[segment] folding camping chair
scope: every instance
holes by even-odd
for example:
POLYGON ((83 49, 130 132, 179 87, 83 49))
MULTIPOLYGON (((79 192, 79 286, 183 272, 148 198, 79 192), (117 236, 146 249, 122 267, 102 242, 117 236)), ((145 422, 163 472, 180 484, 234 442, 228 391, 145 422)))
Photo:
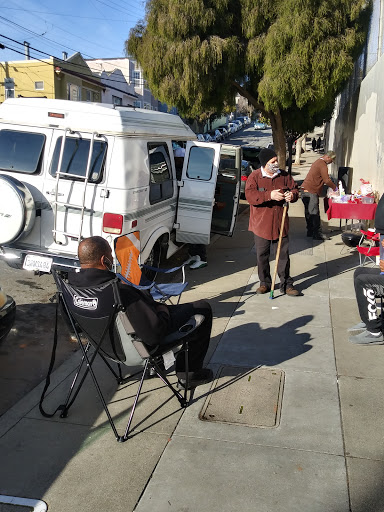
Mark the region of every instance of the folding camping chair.
POLYGON ((168 269, 159 268, 143 264, 139 264, 140 248, 140 232, 134 232, 122 236, 115 239, 115 255, 121 266, 121 272, 117 273, 117 277, 127 284, 142 290, 148 290, 156 301, 172 303, 172 298, 177 296, 177 304, 179 304, 182 294, 188 285, 185 274, 185 263, 180 266, 168 269), (182 274, 182 282, 161 283, 148 279, 143 271, 147 270, 152 275, 156 276, 159 274, 170 274, 181 270, 182 274))
POLYGON ((356 247, 359 254, 360 266, 364 266, 367 261, 371 264, 376 265, 376 258, 380 253, 380 248, 377 244, 380 239, 380 235, 374 231, 366 230, 360 230, 361 236, 358 246, 356 247), (363 245, 367 243, 369 245, 363 245))
POLYGON ((204 315, 193 315, 178 331, 168 335, 161 346, 153 347, 146 346, 135 334, 127 316, 120 298, 117 278, 95 287, 77 288, 68 284, 53 270, 53 274, 57 287, 57 303, 62 305, 77 339, 82 352, 82 358, 64 404, 60 405, 51 415, 43 409, 43 401, 50 382, 50 375, 54 362, 54 355, 57 343, 57 311, 53 353, 45 387, 40 402, 40 411, 45 417, 50 417, 60 410, 60 417, 65 418, 71 406, 74 402, 89 372, 90 373, 99 396, 117 441, 124 442, 129 438, 133 418, 147 370, 152 368, 155 373, 179 400, 181 407, 188 407, 190 399, 188 395, 189 379, 188 350, 188 337, 204 320, 204 315), (98 354, 100 356, 116 379, 118 384, 126 382, 122 375, 121 365, 128 367, 131 372, 141 368, 137 375, 142 374, 124 435, 119 435, 98 381, 92 366, 98 354), (160 365, 164 355, 171 350, 175 352, 185 351, 185 363, 186 381, 183 394, 170 383, 160 365), (108 361, 113 360, 117 364, 118 374, 108 361), (86 368, 80 379, 80 373, 85 363, 86 368), (84 346, 81 337, 85 337, 88 343, 84 346), (91 356, 89 351, 91 347, 95 348, 91 356))

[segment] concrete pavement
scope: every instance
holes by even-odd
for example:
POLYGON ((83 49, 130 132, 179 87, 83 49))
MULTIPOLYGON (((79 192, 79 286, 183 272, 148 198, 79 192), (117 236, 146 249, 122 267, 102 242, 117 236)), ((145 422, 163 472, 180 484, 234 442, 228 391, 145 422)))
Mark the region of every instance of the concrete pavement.
MULTIPOLYGON (((214 320, 211 346, 207 359, 218 377, 214 383, 197 388, 191 406, 183 412, 165 388, 155 379, 147 380, 135 421, 137 427, 134 437, 122 445, 116 442, 90 381, 65 420, 42 418, 37 407, 42 383, 0 418, 0 494, 46 501, 50 510, 62 512, 72 509, 87 511, 186 512, 282 511, 335 512, 384 512, 384 492, 381 484, 384 473, 384 453, 383 436, 384 346, 363 347, 349 344, 346 329, 358 321, 352 278, 359 256, 342 245, 338 220, 328 223, 331 239, 323 243, 306 238, 303 205, 300 201, 290 207, 291 266, 296 286, 304 292, 302 297, 280 296, 277 288, 274 299, 254 294, 258 281, 252 237, 247 230, 248 214, 240 216, 233 239, 219 238, 208 249, 209 266, 198 271, 188 271, 189 287, 182 301, 207 298, 213 306, 214 320)), ((103 367, 99 367, 113 413, 121 429, 127 417, 135 386, 127 384, 118 389, 103 367)), ((46 407, 52 411, 72 376, 78 354, 74 354, 55 371, 46 407)), ((302 181, 311 163, 319 156, 309 151, 303 154, 304 165, 292 168, 295 179, 302 181)), ((3 512, 17 510, 12 505, 3 512)))

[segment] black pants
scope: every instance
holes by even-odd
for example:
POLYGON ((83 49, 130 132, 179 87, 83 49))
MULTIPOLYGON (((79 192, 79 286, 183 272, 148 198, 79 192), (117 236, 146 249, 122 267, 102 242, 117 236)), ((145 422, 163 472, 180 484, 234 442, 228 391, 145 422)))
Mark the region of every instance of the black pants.
POLYGON ((307 228, 307 234, 310 236, 315 236, 321 233, 321 226, 319 204, 319 195, 307 192, 302 192, 302 200, 304 205, 305 211, 305 216, 307 228))
POLYGON ((188 252, 190 256, 196 256, 196 255, 200 256, 201 260, 205 262, 207 262, 207 258, 206 245, 202 244, 189 244, 188 248, 188 252))
MULTIPOLYGON (((258 272, 260 284, 270 288, 272 283, 269 260, 271 248, 272 244, 277 244, 279 240, 268 240, 255 235, 254 234, 257 260, 258 272)), ((290 276, 289 240, 288 236, 282 238, 281 244, 280 255, 277 269, 277 273, 280 279, 280 288, 283 292, 288 287, 293 286, 293 280, 290 276)))
POLYGON ((382 322, 381 317, 377 315, 376 299, 379 297, 384 295, 384 275, 380 275, 380 270, 376 268, 368 268, 360 267, 355 270, 354 277, 354 284, 357 303, 361 320, 366 324, 368 332, 377 333, 382 330, 382 322))
MULTIPOLYGON (((168 334, 176 331, 189 320, 189 318, 195 314, 202 314, 205 318, 202 324, 188 337, 189 347, 189 355, 188 359, 189 365, 189 370, 192 372, 199 370, 203 367, 203 362, 209 346, 212 324, 212 310, 210 304, 202 299, 191 303, 168 306, 170 314, 170 325, 168 334)), ((176 371, 181 372, 185 371, 185 355, 183 351, 176 356, 176 371)))

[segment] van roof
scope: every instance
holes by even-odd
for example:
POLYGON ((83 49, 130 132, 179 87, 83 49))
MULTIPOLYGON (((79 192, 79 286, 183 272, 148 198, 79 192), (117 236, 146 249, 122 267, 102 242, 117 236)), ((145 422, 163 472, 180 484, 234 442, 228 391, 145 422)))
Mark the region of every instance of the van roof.
POLYGON ((97 132, 101 134, 126 135, 135 137, 148 135, 155 136, 169 136, 176 137, 180 140, 196 140, 196 135, 182 120, 179 116, 161 112, 131 107, 116 107, 111 104, 84 102, 39 98, 12 98, 4 101, 0 106, 0 121, 19 125, 35 127, 56 127, 69 128, 74 131, 97 132))

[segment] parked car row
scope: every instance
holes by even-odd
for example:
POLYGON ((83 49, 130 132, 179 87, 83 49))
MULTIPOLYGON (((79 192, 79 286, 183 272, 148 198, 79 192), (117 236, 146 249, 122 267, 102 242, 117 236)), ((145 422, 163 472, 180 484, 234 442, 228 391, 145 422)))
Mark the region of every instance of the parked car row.
POLYGON ((236 132, 251 122, 250 118, 248 116, 244 116, 236 119, 232 121, 213 130, 203 133, 197 134, 198 140, 202 142, 220 142, 226 139, 230 135, 236 132))

